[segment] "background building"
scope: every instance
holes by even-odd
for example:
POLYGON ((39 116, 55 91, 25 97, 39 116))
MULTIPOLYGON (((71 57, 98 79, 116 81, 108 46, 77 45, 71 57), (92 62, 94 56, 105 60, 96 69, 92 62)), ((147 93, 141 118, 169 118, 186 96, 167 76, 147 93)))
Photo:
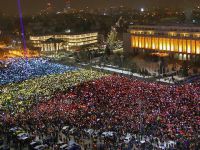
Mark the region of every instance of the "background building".
POLYGON ((125 39, 124 48, 129 52, 137 50, 139 51, 142 50, 150 51, 155 52, 153 51, 162 52, 169 52, 183 54, 188 54, 195 55, 200 54, 200 27, 188 27, 168 26, 130 26, 130 29, 128 30, 129 34, 125 34, 124 38, 129 38, 129 40, 125 39), (128 49, 126 45, 130 46, 128 49))
POLYGON ((50 51, 67 50, 80 50, 81 48, 81 47, 90 45, 94 44, 98 42, 98 33, 96 32, 92 32, 94 33, 75 34, 70 34, 52 35, 34 36, 30 36, 30 40, 35 48, 36 47, 42 48, 41 49, 41 51, 50 51))

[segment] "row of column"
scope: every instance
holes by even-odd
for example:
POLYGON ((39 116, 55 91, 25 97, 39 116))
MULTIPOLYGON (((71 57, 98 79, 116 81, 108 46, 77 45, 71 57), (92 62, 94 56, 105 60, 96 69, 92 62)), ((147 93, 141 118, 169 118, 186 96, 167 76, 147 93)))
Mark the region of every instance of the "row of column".
POLYGON ((142 36, 132 36, 131 42, 132 46, 132 48, 140 48, 156 50, 167 51, 183 53, 194 54, 200 54, 200 40, 180 39, 172 38, 154 37, 146 36, 148 37, 142 36))
POLYGON ((44 51, 56 51, 62 49, 62 47, 60 43, 55 43, 57 44, 52 43, 48 44, 46 43, 42 43, 44 44, 38 44, 38 47, 41 47, 41 50, 44 51))

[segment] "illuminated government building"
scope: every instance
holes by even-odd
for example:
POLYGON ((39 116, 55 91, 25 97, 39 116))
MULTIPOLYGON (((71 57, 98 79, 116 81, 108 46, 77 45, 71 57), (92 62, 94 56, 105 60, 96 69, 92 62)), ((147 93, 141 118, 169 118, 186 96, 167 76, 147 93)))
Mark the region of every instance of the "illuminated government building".
POLYGON ((129 46, 124 48, 130 52, 136 50, 140 51, 141 50, 152 52, 156 51, 157 52, 171 52, 186 55, 190 54, 191 55, 196 55, 200 54, 200 27, 189 27, 169 26, 140 26, 132 25, 128 31, 128 38, 126 35, 125 44, 129 46))
POLYGON ((94 32, 94 33, 75 34, 66 34, 58 35, 60 34, 54 35, 50 35, 34 36, 30 36, 30 40, 34 47, 38 47, 41 48, 41 51, 50 51, 67 50, 81 50, 79 49, 83 46, 90 45, 94 44, 98 42, 98 33, 94 32))

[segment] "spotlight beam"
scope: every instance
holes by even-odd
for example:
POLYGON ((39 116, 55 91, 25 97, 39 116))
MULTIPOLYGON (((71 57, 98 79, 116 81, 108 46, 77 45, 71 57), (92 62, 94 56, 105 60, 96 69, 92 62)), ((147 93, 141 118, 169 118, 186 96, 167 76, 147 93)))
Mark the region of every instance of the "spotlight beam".
POLYGON ((20 0, 18 0, 18 10, 20 21, 21 33, 23 45, 24 52, 24 56, 26 59, 27 55, 27 48, 25 36, 25 32, 24 28, 23 19, 22 13, 21 4, 20 0))

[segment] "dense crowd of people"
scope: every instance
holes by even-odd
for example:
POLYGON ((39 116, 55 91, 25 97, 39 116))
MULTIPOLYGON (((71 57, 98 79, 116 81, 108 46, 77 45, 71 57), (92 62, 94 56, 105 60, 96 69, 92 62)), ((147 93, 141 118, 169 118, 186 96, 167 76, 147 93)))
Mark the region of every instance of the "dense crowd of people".
POLYGON ((0 86, 0 105, 7 110, 11 111, 12 112, 21 111, 25 110, 34 103, 36 103, 40 101, 40 100, 44 101, 46 99, 50 99, 56 92, 60 92, 65 91, 70 87, 86 81, 97 79, 105 75, 104 73, 88 70, 80 69, 77 71, 66 72, 62 74, 60 74, 50 75, 36 78, 24 81, 20 83, 14 83, 6 85, 0 86))
POLYGON ((0 85, 2 85, 10 83, 22 81, 36 77, 40 77, 45 75, 56 74, 61 74, 67 71, 77 70, 75 69, 77 68, 49 62, 49 60, 41 58, 31 58, 27 59, 21 58, 13 58, 1 63, 4 63, 6 67, 0 69, 0 85))
POLYGON ((129 133, 140 134, 157 137, 162 141, 172 140, 183 144, 186 149, 193 149, 199 146, 199 142, 198 140, 200 121, 199 111, 200 89, 199 83, 180 85, 164 85, 157 83, 131 79, 115 75, 102 77, 97 80, 87 81, 77 85, 78 86, 68 86, 68 89, 56 93, 55 96, 48 100, 46 100, 34 105, 29 109, 22 113, 5 115, 3 120, 8 126, 19 125, 31 132, 44 134, 55 131, 67 124, 74 126, 80 129, 86 129, 90 128, 103 131, 114 131, 120 134, 129 133))
POLYGON ((63 126, 67 125, 78 128, 79 131, 91 128, 102 132, 107 131, 113 131, 120 135, 127 133, 131 133, 135 135, 141 134, 153 137, 157 137, 161 141, 174 141, 182 144, 185 149, 194 149, 199 146, 199 134, 200 118, 199 114, 200 106, 200 86, 199 82, 195 83, 188 83, 180 85, 165 85, 154 82, 150 82, 114 75, 110 75, 100 72, 90 70, 78 69, 74 67, 70 67, 63 65, 52 63, 48 60, 39 58, 22 59, 20 58, 7 61, 5 67, 0 69, 0 113, 0 117, 2 124, 8 127, 17 126, 22 127, 32 135, 46 135, 60 131, 63 126))

